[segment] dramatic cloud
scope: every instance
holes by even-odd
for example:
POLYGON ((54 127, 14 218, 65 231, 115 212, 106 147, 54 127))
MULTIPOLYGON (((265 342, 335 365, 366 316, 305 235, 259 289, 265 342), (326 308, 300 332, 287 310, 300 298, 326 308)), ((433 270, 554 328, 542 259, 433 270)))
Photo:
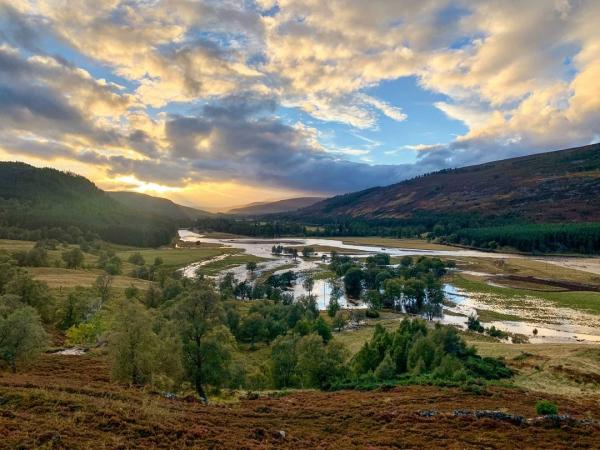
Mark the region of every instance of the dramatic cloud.
POLYGON ((159 186, 183 196, 188 203, 204 204, 206 196, 222 190, 220 201, 236 204, 259 198, 237 198, 234 189, 250 197, 272 191, 272 197, 308 193, 337 193, 394 182, 427 171, 584 144, 600 139, 600 6, 596 0, 477 1, 421 0, 363 2, 358 0, 267 0, 245 1, 141 0, 79 1, 66 4, 54 0, 18 1, 0 0, 0 157, 85 167, 104 186, 159 186), (415 142, 419 123, 448 131, 415 142), (400 80, 412 80, 413 85, 393 83, 400 80))

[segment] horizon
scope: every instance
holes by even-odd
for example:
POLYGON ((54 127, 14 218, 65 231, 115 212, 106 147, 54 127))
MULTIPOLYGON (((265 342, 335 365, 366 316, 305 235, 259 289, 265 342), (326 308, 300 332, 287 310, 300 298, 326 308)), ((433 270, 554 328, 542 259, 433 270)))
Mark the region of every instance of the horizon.
POLYGON ((214 211, 224 211, 252 203, 312 196, 326 197, 399 182, 425 173, 600 142, 600 59, 594 50, 600 43, 595 24, 600 20, 600 8, 592 1, 533 2, 524 6, 514 2, 380 2, 365 11, 358 3, 339 1, 326 3, 259 0, 252 2, 158 1, 151 8, 142 2, 116 2, 99 6, 81 1, 66 13, 55 2, 0 2, 0 160, 12 159, 81 174, 105 190, 126 190, 167 198, 179 204, 214 211))

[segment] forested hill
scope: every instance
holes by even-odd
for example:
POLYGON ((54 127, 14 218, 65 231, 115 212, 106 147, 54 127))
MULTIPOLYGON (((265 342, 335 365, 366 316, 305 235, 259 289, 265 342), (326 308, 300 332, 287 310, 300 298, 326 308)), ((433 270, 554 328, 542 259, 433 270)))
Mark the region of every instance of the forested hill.
POLYGON ((130 208, 115 200, 84 177, 48 168, 37 168, 20 162, 0 162, 0 236, 7 238, 22 238, 33 239, 62 237, 72 239, 77 235, 86 236, 96 234, 105 240, 116 243, 153 246, 168 243, 176 231, 177 225, 170 218, 130 208))
POLYGON ((130 209, 137 209, 148 213, 155 214, 170 218, 176 221, 194 220, 203 217, 213 216, 215 214, 205 211, 180 205, 168 199, 148 195, 140 193, 124 191, 108 191, 107 194, 130 209))
POLYGON ((228 214, 243 215, 260 215, 273 214, 294 211, 314 204, 326 198, 324 197, 300 197, 270 202, 256 203, 232 209, 227 212, 228 214))
POLYGON ((450 217, 454 215, 489 216, 510 216, 528 223, 600 222, 600 143, 592 145, 510 159, 456 169, 444 170, 385 187, 378 187, 330 198, 300 210, 298 215, 315 219, 334 218, 377 220, 409 220, 420 217, 450 217))

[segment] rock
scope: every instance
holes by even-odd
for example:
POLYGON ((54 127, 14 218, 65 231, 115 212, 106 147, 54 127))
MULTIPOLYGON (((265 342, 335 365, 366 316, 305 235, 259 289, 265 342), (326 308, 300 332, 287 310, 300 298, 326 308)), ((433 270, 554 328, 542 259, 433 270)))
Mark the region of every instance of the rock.
POLYGON ((273 437, 278 440, 284 440, 286 437, 286 435, 285 431, 281 430, 275 430, 273 433, 273 437))
POLYGON ((525 417, 519 415, 515 415, 507 413, 501 411, 487 410, 479 410, 474 413, 477 418, 488 418, 496 420, 506 421, 512 423, 516 425, 520 425, 526 422, 525 417))

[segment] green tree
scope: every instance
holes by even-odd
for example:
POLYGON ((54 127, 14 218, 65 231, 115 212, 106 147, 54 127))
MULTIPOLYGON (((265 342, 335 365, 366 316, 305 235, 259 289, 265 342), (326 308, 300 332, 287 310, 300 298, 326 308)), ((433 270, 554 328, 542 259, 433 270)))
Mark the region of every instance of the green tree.
POLYGON ((337 299, 335 298, 331 298, 328 305, 327 310, 328 315, 332 318, 336 316, 336 315, 340 310, 341 308, 337 299))
POLYGON ((337 379, 341 378, 346 372, 346 363, 348 356, 348 350, 341 344, 332 340, 328 345, 324 344, 322 338, 314 333, 301 338, 298 342, 296 349, 298 361, 297 368, 297 372, 300 376, 301 383, 303 387, 327 388, 337 379))
POLYGON ((302 284, 304 289, 307 291, 309 296, 312 296, 312 292, 315 284, 314 280, 311 276, 307 275, 304 279, 302 284))
POLYGON ((335 316, 332 321, 332 326, 339 332, 345 327, 348 322, 348 318, 346 313, 345 312, 340 310, 335 315, 335 316))
POLYGON ((23 271, 16 271, 4 287, 5 294, 12 294, 18 296, 22 302, 35 308, 45 322, 51 321, 54 299, 50 294, 47 284, 34 279, 27 273, 23 271))
POLYGON ((175 316, 178 322, 183 348, 183 362, 187 379, 192 382, 200 398, 206 403, 207 399, 205 388, 206 384, 213 383, 218 386, 227 378, 234 344, 234 340, 228 329, 222 326, 224 315, 219 295, 206 282, 202 282, 189 291, 178 301, 175 316))
POLYGON ((382 380, 390 380, 394 378, 396 374, 396 366, 388 351, 385 356, 381 362, 377 367, 374 373, 377 379, 382 380))
POLYGON ((324 343, 328 343, 332 337, 331 328, 320 315, 315 321, 312 328, 314 332, 316 332, 322 338, 324 343))
POLYGON ((84 261, 84 254, 80 249, 75 247, 62 253, 62 258, 65 263, 66 267, 70 269, 74 269, 78 268, 82 266, 84 261))
POLYGON ((292 387, 297 385, 296 365, 297 365, 296 345, 298 340, 296 337, 289 335, 278 337, 273 343, 270 358, 272 380, 277 388, 292 387))
POLYGON ((257 268, 257 263, 253 261, 250 261, 246 263, 246 270, 252 273, 253 275, 257 268))
POLYGON ((360 268, 353 267, 346 272, 344 276, 344 284, 345 290, 347 294, 350 298, 359 298, 362 290, 362 286, 363 274, 360 268))
POLYGON ((135 265, 140 266, 146 265, 145 264, 145 260, 143 256, 142 256, 140 252, 135 252, 128 257, 128 262, 135 265))
POLYGON ((8 364, 13 373, 17 371, 17 364, 26 363, 34 359, 44 348, 47 344, 47 335, 42 326, 40 317, 34 308, 26 305, 12 305, 8 308, 6 303, 0 300, 0 358, 8 364))
POLYGON ((90 292, 86 289, 81 287, 77 287, 69 293, 63 304, 61 314, 60 328, 66 330, 85 321, 95 312, 98 300, 92 296, 90 292))
POLYGON ((143 385, 149 382, 156 370, 156 351, 158 344, 158 339, 152 328, 152 318, 141 304, 136 301, 121 302, 112 319, 108 334, 109 352, 112 363, 112 374, 115 379, 135 385, 143 385))

